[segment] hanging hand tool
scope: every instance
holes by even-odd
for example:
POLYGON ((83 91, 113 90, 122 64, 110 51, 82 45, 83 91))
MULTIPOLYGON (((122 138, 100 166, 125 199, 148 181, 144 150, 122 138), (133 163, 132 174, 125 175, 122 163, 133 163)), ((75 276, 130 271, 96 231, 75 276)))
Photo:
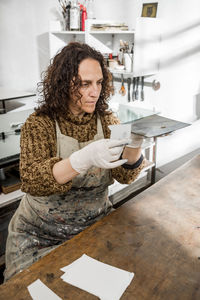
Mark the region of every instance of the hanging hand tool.
POLYGON ((141 79, 141 94, 140 95, 141 101, 144 101, 144 76, 142 76, 141 79))
POLYGON ((121 82, 122 84, 120 89, 119 92, 122 96, 125 96, 126 92, 124 85, 124 81, 123 74, 121 74, 121 82))
POLYGON ((139 77, 137 77, 136 80, 136 85, 135 96, 135 100, 138 100, 139 96, 139 89, 138 91, 139 83, 139 77))
POLYGON ((131 99, 130 98, 130 90, 131 82, 131 78, 127 78, 128 90, 128 101, 129 103, 131 99))
POLYGON ((136 79, 137 78, 133 77, 133 81, 132 94, 132 101, 135 101, 135 91, 136 83, 136 79))

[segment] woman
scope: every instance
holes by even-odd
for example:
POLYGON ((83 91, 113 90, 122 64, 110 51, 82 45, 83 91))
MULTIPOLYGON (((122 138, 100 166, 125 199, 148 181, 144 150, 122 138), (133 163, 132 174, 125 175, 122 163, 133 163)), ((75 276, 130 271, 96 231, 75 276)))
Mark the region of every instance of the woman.
POLYGON ((39 85, 39 90, 42 96, 39 107, 27 120, 23 126, 21 133, 21 145, 20 170, 22 185, 21 189, 26 193, 9 225, 9 231, 6 248, 6 261, 5 280, 29 266, 63 242, 71 238, 108 213, 112 206, 108 198, 108 186, 113 183, 114 178, 122 183, 130 183, 136 178, 143 166, 143 158, 140 148, 123 147, 119 145, 127 141, 109 140, 110 132, 108 125, 120 123, 108 110, 107 102, 110 95, 110 74, 107 70, 103 56, 98 52, 85 44, 71 43, 56 55, 46 72, 43 81, 39 85))

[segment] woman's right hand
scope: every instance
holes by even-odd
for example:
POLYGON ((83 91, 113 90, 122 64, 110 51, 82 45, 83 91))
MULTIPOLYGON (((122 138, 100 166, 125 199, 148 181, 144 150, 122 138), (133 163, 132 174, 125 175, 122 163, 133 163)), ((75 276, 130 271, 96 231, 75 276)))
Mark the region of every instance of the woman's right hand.
POLYGON ((127 144, 131 141, 126 139, 122 140, 106 139, 102 139, 97 141, 96 141, 89 144, 83 148, 71 154, 69 160, 73 169, 79 173, 86 172, 90 167, 94 166, 100 168, 106 169, 110 169, 115 168, 127 162, 127 159, 122 159, 118 160, 124 148, 123 144, 127 144))

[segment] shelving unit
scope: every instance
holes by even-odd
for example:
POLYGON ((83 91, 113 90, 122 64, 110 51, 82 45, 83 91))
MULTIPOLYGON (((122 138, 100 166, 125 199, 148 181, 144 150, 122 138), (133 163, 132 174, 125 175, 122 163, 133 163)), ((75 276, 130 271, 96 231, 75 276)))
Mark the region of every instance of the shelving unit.
POLYGON ((136 26, 135 30, 128 30, 130 31, 122 30, 91 30, 91 26, 94 24, 108 23, 111 21, 101 20, 92 20, 90 19, 86 20, 85 28, 85 32, 79 31, 53 31, 49 32, 49 45, 50 59, 62 48, 71 41, 77 41, 86 43, 98 50, 104 54, 108 54, 110 53, 117 54, 120 46, 119 41, 122 40, 129 42, 130 47, 134 44, 133 72, 126 73, 125 71, 112 70, 113 73, 118 74, 130 75, 134 77, 146 76, 156 74, 158 71, 160 52, 159 54, 160 40, 160 33, 161 31, 159 18, 138 18, 136 22, 136 26))
POLYGON ((90 31, 90 25, 91 27, 90 21, 92 20, 87 20, 86 25, 86 32, 80 31, 53 31, 49 32, 50 58, 52 58, 57 52, 57 51, 63 47, 71 41, 85 42, 103 53, 109 54, 110 53, 116 52, 119 46, 118 44, 120 39, 125 39, 131 41, 132 44, 134 40, 134 31, 90 31))
POLYGON ((125 30, 91 30, 93 24, 101 24, 110 23, 110 21, 100 20, 87 20, 86 24, 85 39, 86 43, 87 43, 92 46, 96 49, 103 53, 107 54, 112 53, 116 55, 117 55, 119 48, 120 44, 119 43, 120 40, 124 40, 128 41, 131 46, 134 42, 134 35, 135 31, 133 30, 129 31, 125 30))

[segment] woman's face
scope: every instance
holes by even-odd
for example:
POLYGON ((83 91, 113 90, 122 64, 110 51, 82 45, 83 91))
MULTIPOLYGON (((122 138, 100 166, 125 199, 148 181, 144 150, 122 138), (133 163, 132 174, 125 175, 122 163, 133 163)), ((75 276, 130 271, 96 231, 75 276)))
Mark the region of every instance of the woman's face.
POLYGON ((98 61, 95 60, 90 58, 87 58, 82 61, 79 66, 78 73, 81 79, 81 86, 79 91, 82 96, 80 100, 77 101, 73 95, 72 93, 72 99, 69 104, 69 108, 71 112, 75 115, 80 115, 80 116, 84 114, 84 112, 91 113, 95 112, 94 111, 101 92, 102 86, 103 76, 101 67, 98 61))

